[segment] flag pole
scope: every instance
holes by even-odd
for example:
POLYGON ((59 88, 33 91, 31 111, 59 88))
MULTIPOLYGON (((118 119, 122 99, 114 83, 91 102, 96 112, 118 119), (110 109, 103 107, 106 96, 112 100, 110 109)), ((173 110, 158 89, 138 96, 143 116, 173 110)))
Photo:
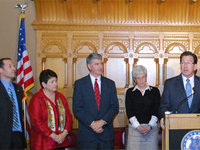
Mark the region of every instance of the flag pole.
MULTIPOLYGON (((27 122, 26 117, 27 112, 26 101, 27 97, 25 97, 27 96, 23 97, 22 104, 23 102, 23 110, 24 114, 23 112, 24 124, 24 132, 26 140, 28 140, 29 136, 28 138, 27 127, 26 120, 27 122)), ((25 11, 28 6, 28 4, 26 3, 22 4, 17 4, 15 7, 20 9, 21 13, 20 16, 20 20, 19 25, 21 25, 21 18, 24 13, 25 15, 25 11)), ((22 86, 23 88, 24 91, 24 86, 22 86)), ((27 145, 28 147, 28 144, 27 145)))

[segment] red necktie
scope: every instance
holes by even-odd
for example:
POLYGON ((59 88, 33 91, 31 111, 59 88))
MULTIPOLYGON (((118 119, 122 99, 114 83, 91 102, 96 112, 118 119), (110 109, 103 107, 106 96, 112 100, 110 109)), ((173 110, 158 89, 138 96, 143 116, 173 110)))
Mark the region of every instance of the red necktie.
POLYGON ((100 93, 99 86, 97 82, 97 79, 95 79, 95 82, 94 89, 96 100, 98 109, 99 111, 100 103, 100 93))

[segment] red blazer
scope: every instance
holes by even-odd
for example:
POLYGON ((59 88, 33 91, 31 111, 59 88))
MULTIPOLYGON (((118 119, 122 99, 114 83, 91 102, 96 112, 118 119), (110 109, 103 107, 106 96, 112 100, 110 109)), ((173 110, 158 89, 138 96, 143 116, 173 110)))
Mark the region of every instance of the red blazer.
MULTIPOLYGON (((42 150, 49 149, 53 149, 61 147, 65 147, 70 145, 68 137, 67 136, 62 144, 60 144, 56 143, 53 139, 48 136, 54 132, 57 134, 61 133, 58 129, 58 119, 59 115, 57 107, 59 105, 54 105, 50 100, 49 98, 45 96, 42 89, 40 89, 40 91, 33 96, 30 102, 29 107, 29 114, 31 123, 30 138, 30 143, 31 149, 38 149, 42 150), (55 116, 55 123, 56 131, 52 131, 48 126, 48 110, 47 106, 46 101, 51 104, 51 106, 53 109, 55 116)), ((55 99, 59 99, 61 100, 65 110, 66 121, 64 129, 65 129, 69 132, 71 131, 72 123, 72 117, 66 98, 61 93, 57 92, 56 91, 55 99)))

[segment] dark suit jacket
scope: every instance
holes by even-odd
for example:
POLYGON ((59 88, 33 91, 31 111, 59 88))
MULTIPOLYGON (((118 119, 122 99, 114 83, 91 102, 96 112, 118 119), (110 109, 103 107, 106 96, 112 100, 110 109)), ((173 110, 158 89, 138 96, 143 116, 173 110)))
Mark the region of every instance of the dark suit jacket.
MULTIPOLYGON (((183 83, 182 75, 180 75, 166 80, 162 97, 160 109, 161 117, 164 117, 164 112, 167 111, 172 111, 172 113, 176 113, 176 109, 180 102, 187 97, 186 94, 183 83)), ((194 84, 195 92, 193 96, 193 99, 192 104, 190 109, 188 104, 187 100, 184 104, 182 104, 178 110, 178 113, 200 113, 200 78, 196 76, 194 76, 194 84)))
MULTIPOLYGON (((12 128, 13 116, 13 110, 12 103, 10 100, 10 98, 5 88, 1 82, 0 80, 0 149, 10 149, 11 143, 12 128)), ((20 114, 20 118, 22 126, 23 129, 23 121, 22 102, 23 94, 22 87, 14 83, 13 83, 17 97, 18 101, 19 108, 20 114)), ((26 144, 25 137, 24 138, 24 145, 26 145, 26 144)), ((24 134, 23 132, 22 134, 24 134)), ((23 130, 24 132, 24 129, 23 130)))
POLYGON ((98 137, 101 140, 106 140, 104 141, 112 140, 114 139, 113 122, 113 120, 115 116, 118 112, 119 110, 119 106, 116 91, 115 83, 111 80, 102 76, 101 77, 101 94, 100 107, 99 112, 97 106, 94 92, 91 80, 89 75, 85 77, 76 81, 73 96, 73 111, 75 116, 78 120, 79 121, 78 134, 78 141, 90 141, 97 140, 98 137), (99 120, 102 119, 107 122, 107 124, 103 126, 104 131, 100 134, 96 134, 89 126, 93 121, 99 120))

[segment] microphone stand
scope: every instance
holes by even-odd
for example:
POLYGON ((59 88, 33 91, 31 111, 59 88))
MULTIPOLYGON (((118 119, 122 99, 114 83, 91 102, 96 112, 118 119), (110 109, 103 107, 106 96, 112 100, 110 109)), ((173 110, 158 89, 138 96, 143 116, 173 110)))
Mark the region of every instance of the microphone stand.
POLYGON ((195 94, 195 90, 193 86, 193 90, 194 92, 187 97, 182 100, 178 105, 176 109, 176 114, 177 114, 180 107, 181 106, 187 101, 188 101, 188 100, 191 96, 195 94))

